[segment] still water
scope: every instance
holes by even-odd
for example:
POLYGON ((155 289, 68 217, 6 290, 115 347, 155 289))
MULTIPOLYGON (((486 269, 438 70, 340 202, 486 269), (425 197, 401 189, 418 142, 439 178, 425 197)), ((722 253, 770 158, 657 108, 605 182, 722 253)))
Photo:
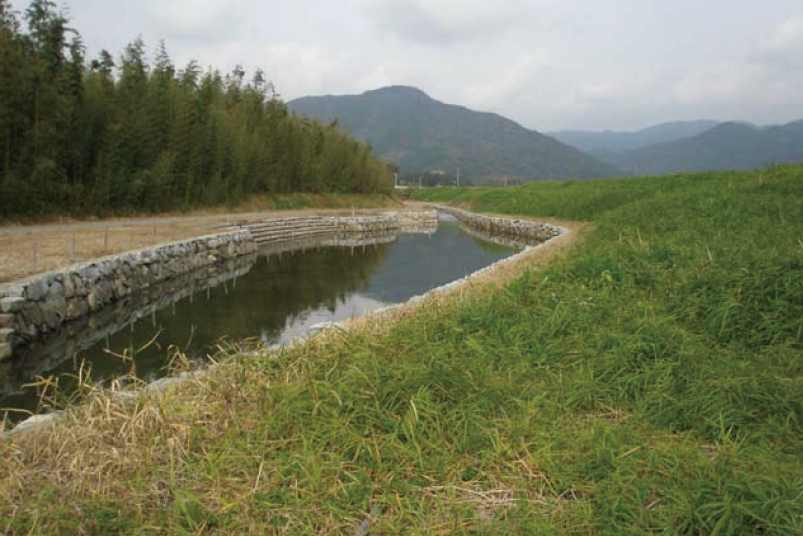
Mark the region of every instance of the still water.
POLYGON ((269 346, 285 345, 309 333, 316 324, 341 321, 360 316, 388 305, 402 302, 471 273, 517 252, 518 248, 501 245, 468 235, 456 221, 447 218, 430 234, 405 234, 385 239, 387 243, 351 246, 321 246, 281 253, 264 251, 203 289, 187 284, 179 291, 151 290, 160 296, 146 296, 137 303, 123 304, 106 315, 115 322, 91 321, 74 334, 68 334, 49 346, 32 347, 24 357, 0 371, 0 408, 36 409, 36 389, 22 389, 20 385, 34 377, 74 373, 81 363, 91 366, 92 378, 97 380, 131 372, 133 366, 138 376, 152 379, 163 374, 171 355, 177 348, 190 357, 200 359, 215 352, 217 345, 247 339, 258 339, 269 346), (37 361, 45 364, 32 373, 37 361))

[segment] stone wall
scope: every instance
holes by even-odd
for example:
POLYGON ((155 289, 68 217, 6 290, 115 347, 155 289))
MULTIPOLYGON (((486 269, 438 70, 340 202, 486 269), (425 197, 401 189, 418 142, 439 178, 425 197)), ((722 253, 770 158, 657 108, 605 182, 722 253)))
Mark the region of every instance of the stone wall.
POLYGON ((96 313, 66 322, 58 329, 38 338, 23 346, 15 348, 13 358, 0 362, 0 397, 20 392, 22 385, 55 368, 78 353, 133 323, 146 318, 186 297, 211 288, 229 283, 248 273, 256 261, 257 253, 251 253, 211 264, 150 285, 129 296, 119 298, 96 313))
POLYGON ((563 229, 558 226, 528 220, 500 217, 495 217, 478 214, 452 207, 433 204, 426 204, 442 212, 452 215, 468 227, 478 230, 490 237, 507 237, 526 238, 537 243, 544 242, 563 233, 563 229))
POLYGON ((0 287, 0 361, 9 358, 15 348, 61 328, 63 324, 89 315, 114 302, 149 286, 197 269, 255 252, 257 248, 252 236, 246 230, 218 235, 201 237, 179 242, 160 245, 75 265, 62 271, 47 273, 0 287))
POLYGON ((231 228, 249 230, 259 246, 316 239, 321 237, 332 238, 343 238, 357 234, 376 236, 397 233, 417 232, 424 228, 432 228, 438 226, 438 216, 436 211, 399 211, 367 216, 339 217, 305 217, 285 218, 235 224, 231 228))
POLYGON ((384 237, 401 232, 414 232, 438 226, 437 211, 401 211, 355 217, 296 217, 275 219, 229 226, 222 234, 201 237, 147 248, 76 265, 64 270, 37 275, 31 278, 0 286, 0 362, 10 358, 16 349, 53 333, 65 325, 98 312, 105 307, 153 285, 199 269, 251 253, 264 246, 296 247, 306 241, 320 242, 325 239, 334 244, 343 239, 357 237, 384 237))

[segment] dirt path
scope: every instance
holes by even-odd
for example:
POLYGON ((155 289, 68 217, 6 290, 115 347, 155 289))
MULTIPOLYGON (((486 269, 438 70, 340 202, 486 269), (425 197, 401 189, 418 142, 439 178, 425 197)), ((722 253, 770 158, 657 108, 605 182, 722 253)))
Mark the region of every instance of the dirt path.
POLYGON ((130 218, 60 224, 0 227, 0 285, 38 273, 64 268, 76 263, 144 247, 214 233, 220 226, 245 221, 302 216, 356 215, 390 211, 394 208, 372 208, 368 209, 316 209, 269 211, 240 213, 130 218))

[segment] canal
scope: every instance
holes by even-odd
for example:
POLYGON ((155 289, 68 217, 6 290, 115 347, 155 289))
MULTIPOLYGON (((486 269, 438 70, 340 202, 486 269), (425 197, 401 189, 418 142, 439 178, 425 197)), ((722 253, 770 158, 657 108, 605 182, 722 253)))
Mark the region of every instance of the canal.
POLYGON ((425 232, 392 236, 344 245, 305 245, 296 250, 282 251, 263 250, 205 284, 174 282, 170 289, 152 289, 126 303, 119 304, 76 327, 65 330, 20 352, 12 361, 0 364, 0 406, 13 421, 27 416, 26 411, 35 411, 40 399, 36 388, 23 386, 39 377, 60 377, 60 389, 68 394, 75 381, 69 377, 79 370, 90 370, 94 381, 108 379, 133 372, 144 379, 154 379, 167 373, 167 366, 177 351, 198 362, 215 353, 218 347, 248 341, 273 346, 287 345, 327 323, 352 319, 392 304, 396 304, 463 277, 521 250, 473 236, 451 217, 442 215, 440 224, 425 232))

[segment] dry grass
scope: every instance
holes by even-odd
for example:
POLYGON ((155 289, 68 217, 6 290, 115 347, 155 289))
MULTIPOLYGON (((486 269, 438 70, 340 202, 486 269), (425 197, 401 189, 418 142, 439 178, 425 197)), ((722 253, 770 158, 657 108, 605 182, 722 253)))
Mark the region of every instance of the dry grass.
POLYGON ((0 282, 8 282, 38 273, 61 269, 79 262, 162 243, 198 236, 209 232, 206 222, 190 219, 168 225, 124 224, 126 225, 105 224, 101 227, 83 228, 58 228, 38 230, 23 234, 0 235, 0 282))
MULTIPOLYGON (((159 516, 155 512, 173 507, 186 490, 199 490, 205 508, 219 514, 235 509, 243 525, 255 514, 247 506, 253 498, 285 484, 276 468, 232 450, 208 455, 210 464, 214 457, 230 456, 228 469, 215 476, 186 469, 183 459, 205 457, 204 450, 237 431, 252 430, 265 426, 262 414, 254 407, 272 403, 275 388, 288 389, 308 383, 325 354, 350 341, 372 339, 400 321, 441 314, 446 306, 457 306, 485 295, 486 291, 563 252, 582 236, 583 225, 572 226, 572 232, 441 292, 431 293, 426 299, 349 323, 346 329, 330 329, 291 350, 294 357, 286 360, 283 351, 261 351, 258 359, 229 359, 212 367, 206 374, 195 376, 159 392, 140 391, 139 397, 85 386, 85 402, 69 410, 63 419, 26 433, 0 439, 0 507, 12 524, 20 512, 31 520, 26 504, 43 499, 36 494, 43 489, 61 502, 60 510, 73 512, 82 527, 94 522, 94 514, 82 511, 82 503, 104 504, 124 495, 136 519, 146 524, 159 516), (263 366, 266 359, 276 363, 274 368, 263 366)), ((497 481, 491 490, 476 482, 444 482, 422 487, 408 500, 425 505, 430 514, 419 520, 421 533, 447 529, 456 511, 474 518, 481 525, 504 517, 510 509, 525 504, 538 509, 559 512, 563 499, 555 493, 545 475, 525 460, 511 461, 509 481, 497 481)), ((373 511, 355 519, 363 525, 396 523, 408 506, 395 512, 373 511)), ((284 508, 259 514, 299 521, 306 516, 313 519, 319 514, 284 508)), ((344 531, 343 522, 327 518, 318 532, 335 534, 344 531)), ((292 446, 278 442, 264 447, 281 451, 292 446)), ((243 353, 241 348, 233 348, 231 354, 243 353)))

